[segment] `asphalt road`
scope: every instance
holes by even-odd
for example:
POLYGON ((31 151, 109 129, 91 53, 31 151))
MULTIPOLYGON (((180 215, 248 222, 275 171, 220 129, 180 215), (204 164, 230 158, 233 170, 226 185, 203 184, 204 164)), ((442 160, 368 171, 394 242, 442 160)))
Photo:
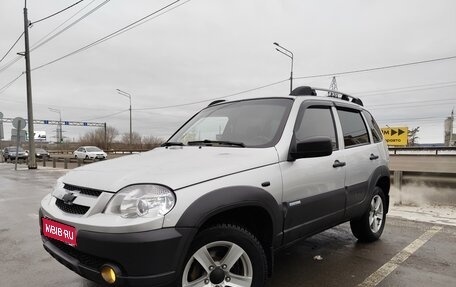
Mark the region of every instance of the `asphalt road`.
MULTIPOLYGON (((384 233, 380 241, 370 244, 358 243, 352 235, 348 224, 342 225, 310 238, 277 253, 275 259, 275 271, 267 286, 271 287, 304 286, 440 286, 456 286, 456 227, 411 221, 394 218, 388 218, 384 233)), ((74 287, 78 286, 95 287, 96 285, 80 277, 53 259, 42 247, 38 223, 38 209, 41 198, 51 190, 55 180, 67 171, 59 169, 49 169, 28 170, 23 166, 15 173, 13 165, 0 163, 0 286, 12 287, 37 286, 58 287, 63 286, 74 287)))

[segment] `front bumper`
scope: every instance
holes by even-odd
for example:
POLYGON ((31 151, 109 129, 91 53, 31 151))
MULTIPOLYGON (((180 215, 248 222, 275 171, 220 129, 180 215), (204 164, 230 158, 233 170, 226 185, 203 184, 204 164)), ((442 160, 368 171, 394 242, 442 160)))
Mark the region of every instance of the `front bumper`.
MULTIPOLYGON (((73 247, 56 240, 48 238, 42 235, 43 246, 55 259, 73 271, 90 280, 103 284, 110 285, 104 282, 100 273, 100 269, 103 265, 108 264, 117 267, 120 271, 113 286, 176 286, 177 277, 192 238, 196 231, 191 228, 168 228, 151 231, 130 233, 102 233, 90 231, 79 230, 77 234, 77 246, 73 247)), ((42 221, 40 215, 40 226, 42 221)))

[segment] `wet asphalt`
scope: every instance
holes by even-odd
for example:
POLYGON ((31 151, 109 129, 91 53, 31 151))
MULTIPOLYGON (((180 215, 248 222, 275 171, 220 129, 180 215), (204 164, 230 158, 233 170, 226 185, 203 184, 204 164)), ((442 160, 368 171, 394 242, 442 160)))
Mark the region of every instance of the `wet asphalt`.
MULTIPOLYGON (((370 244, 359 243, 352 235, 348 224, 344 224, 307 239, 277 253, 274 261, 275 272, 268 282, 268 287, 315 286, 368 286, 456 286, 456 227, 422 223, 389 217, 381 240, 370 244), (437 230, 431 235, 426 237, 431 230, 437 230), (366 278, 375 279, 366 283, 366 278), (411 247, 420 246, 411 251, 411 247)), ((40 168, 36 170, 29 170, 23 165, 19 167, 18 171, 14 171, 14 165, 0 163, 0 286, 46 286, 93 287, 97 285, 80 277, 53 259, 42 247, 38 222, 38 210, 41 198, 51 191, 56 179, 68 171, 58 169, 40 168)))

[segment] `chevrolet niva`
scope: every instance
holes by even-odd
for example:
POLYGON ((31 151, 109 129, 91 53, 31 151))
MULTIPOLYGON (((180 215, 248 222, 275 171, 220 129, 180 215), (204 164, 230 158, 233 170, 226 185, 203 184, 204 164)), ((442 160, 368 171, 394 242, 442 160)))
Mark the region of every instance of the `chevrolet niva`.
POLYGON ((357 240, 368 242, 378 240, 383 231, 388 210, 390 183, 387 148, 378 125, 359 99, 340 92, 330 91, 329 96, 316 95, 327 90, 299 86, 288 96, 213 102, 190 119, 161 147, 148 152, 127 156, 74 169, 58 180, 54 190, 42 200, 39 219, 44 248, 59 262, 85 278, 105 285, 120 286, 255 286, 264 286, 267 279, 272 273, 275 252, 297 241, 348 221, 357 240))

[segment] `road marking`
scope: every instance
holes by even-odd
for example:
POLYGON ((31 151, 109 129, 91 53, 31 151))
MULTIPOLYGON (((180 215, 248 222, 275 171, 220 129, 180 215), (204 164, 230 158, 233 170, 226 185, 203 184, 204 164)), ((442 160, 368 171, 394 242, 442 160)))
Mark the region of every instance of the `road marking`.
POLYGON ((378 285, 382 281, 391 273, 401 264, 405 261, 436 234, 444 227, 438 226, 434 226, 427 231, 397 254, 389 261, 382 266, 363 281, 358 287, 373 287, 378 285))

